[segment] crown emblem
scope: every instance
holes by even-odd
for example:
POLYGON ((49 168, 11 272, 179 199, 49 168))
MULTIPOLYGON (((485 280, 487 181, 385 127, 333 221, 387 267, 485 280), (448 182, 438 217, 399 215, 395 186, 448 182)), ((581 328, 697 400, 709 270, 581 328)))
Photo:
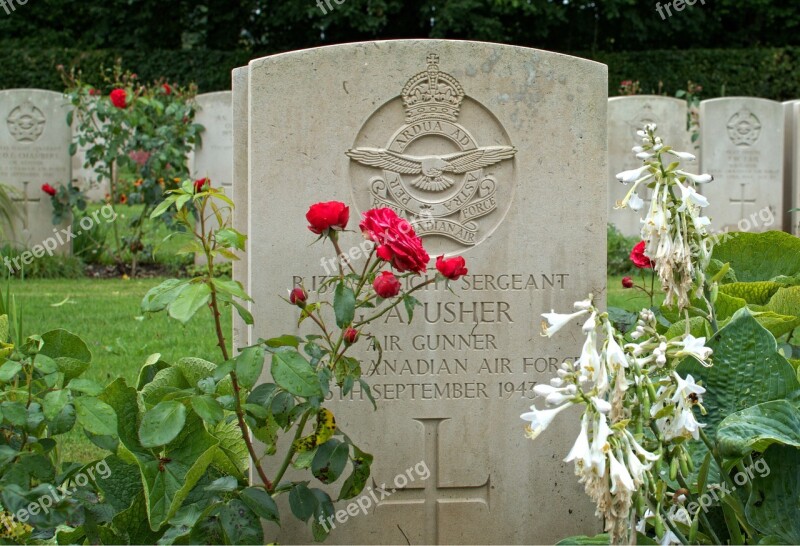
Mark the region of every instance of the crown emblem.
POLYGON ((423 119, 427 120, 436 119, 457 122, 460 107, 465 95, 463 89, 457 80, 451 76, 439 70, 439 56, 431 53, 427 59, 428 64, 427 71, 419 73, 409 80, 402 91, 402 99, 406 112, 406 123, 410 124, 423 119))

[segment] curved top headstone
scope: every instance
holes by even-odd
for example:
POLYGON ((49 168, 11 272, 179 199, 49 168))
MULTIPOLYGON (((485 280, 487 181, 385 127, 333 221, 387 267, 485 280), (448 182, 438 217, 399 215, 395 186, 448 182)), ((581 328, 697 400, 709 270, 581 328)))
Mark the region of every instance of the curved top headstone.
MULTIPOLYGON (((550 379, 559 363, 580 353, 579 329, 561 343, 540 338, 541 313, 564 308, 605 287, 607 67, 594 62, 545 51, 487 43, 428 40, 403 40, 349 44, 287 53, 251 61, 246 86, 235 84, 234 95, 248 94, 247 140, 249 168, 234 195, 246 195, 248 242, 248 272, 255 319, 253 338, 292 332, 292 313, 279 298, 297 282, 313 292, 335 269, 328 247, 312 245, 304 214, 312 203, 339 199, 351 205, 350 228, 357 230, 359 212, 374 207, 391 207, 413 223, 433 258, 443 253, 464 255, 470 274, 452 284, 453 294, 441 285, 424 290, 412 326, 402 326, 399 312, 391 312, 369 328, 384 346, 382 359, 364 343, 356 346, 365 378, 377 400, 377 412, 357 386, 347 397, 336 391, 330 405, 341 428, 376 458, 362 512, 339 501, 335 518, 328 522, 331 543, 551 543, 565 536, 596 532, 600 526, 569 465, 561 463, 577 435, 578 421, 570 414, 534 443, 525 439, 520 414, 532 404, 534 384, 550 379)), ((312 536, 304 526, 286 517, 275 540, 308 543, 312 536)), ((344 252, 361 240, 357 234, 341 236, 344 252)))

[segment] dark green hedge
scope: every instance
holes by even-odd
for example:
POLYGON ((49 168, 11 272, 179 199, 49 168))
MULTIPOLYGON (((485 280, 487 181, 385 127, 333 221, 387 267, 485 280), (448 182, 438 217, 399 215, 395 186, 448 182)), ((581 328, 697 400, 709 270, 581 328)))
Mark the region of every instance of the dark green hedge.
MULTIPOLYGON (((777 49, 698 50, 618 53, 577 54, 609 65, 609 93, 616 96, 619 82, 626 79, 639 80, 644 93, 659 92, 674 95, 675 91, 685 88, 687 81, 691 80, 703 86, 702 98, 739 95, 757 96, 777 100, 800 99, 800 46, 777 49)), ((121 57, 125 66, 147 81, 163 77, 181 83, 196 82, 202 92, 230 89, 230 70, 243 65, 260 54, 245 51, 181 50, 138 51, 134 50, 119 51, 103 50, 84 52, 65 49, 37 50, 15 47, 7 42, 3 44, 4 62, 0 64, 0 89, 27 87, 61 90, 63 86, 55 69, 58 64, 80 67, 90 82, 98 80, 90 76, 98 73, 100 67, 112 65, 116 57, 121 57)))

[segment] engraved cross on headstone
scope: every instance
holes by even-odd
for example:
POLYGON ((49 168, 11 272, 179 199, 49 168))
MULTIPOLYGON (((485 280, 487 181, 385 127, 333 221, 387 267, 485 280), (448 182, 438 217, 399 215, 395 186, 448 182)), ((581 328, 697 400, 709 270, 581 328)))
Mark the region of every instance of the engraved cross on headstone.
POLYGON ((749 199, 745 198, 745 188, 746 184, 742 183, 741 186, 741 197, 737 199, 733 198, 730 198, 731 205, 740 205, 741 208, 740 219, 741 220, 745 218, 745 205, 753 205, 756 203, 756 199, 749 199))
POLYGON ((440 484, 439 476, 441 452, 439 438, 439 425, 450 418, 416 418, 423 426, 425 437, 424 460, 430 471, 430 477, 419 486, 392 490, 390 498, 380 501, 377 506, 396 505, 408 505, 421 504, 425 505, 425 536, 424 543, 431 544, 439 544, 439 508, 441 504, 450 503, 478 503, 489 507, 490 475, 486 479, 483 484, 470 486, 444 486, 440 484))

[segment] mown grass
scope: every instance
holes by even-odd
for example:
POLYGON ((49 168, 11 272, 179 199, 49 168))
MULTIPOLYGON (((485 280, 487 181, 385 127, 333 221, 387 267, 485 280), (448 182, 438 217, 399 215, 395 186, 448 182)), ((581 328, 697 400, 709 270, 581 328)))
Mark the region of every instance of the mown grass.
MULTIPOLYGON (((88 345, 93 355, 92 364, 83 377, 105 384, 121 377, 134 386, 139 369, 148 356, 154 353, 161 353, 163 359, 172 362, 187 356, 194 356, 217 362, 221 359, 210 313, 203 309, 185 326, 162 313, 146 316, 140 311, 140 303, 145 293, 165 279, 105 280, 95 279, 61 280, 43 279, 39 280, 11 281, 10 288, 23 317, 23 331, 25 335, 40 334, 53 329, 63 328, 81 337, 88 345)), ((79 433, 72 432, 65 442, 65 459, 88 461, 101 452, 79 433)), ((222 313, 225 332, 230 332, 231 317, 229 313, 222 313)))

